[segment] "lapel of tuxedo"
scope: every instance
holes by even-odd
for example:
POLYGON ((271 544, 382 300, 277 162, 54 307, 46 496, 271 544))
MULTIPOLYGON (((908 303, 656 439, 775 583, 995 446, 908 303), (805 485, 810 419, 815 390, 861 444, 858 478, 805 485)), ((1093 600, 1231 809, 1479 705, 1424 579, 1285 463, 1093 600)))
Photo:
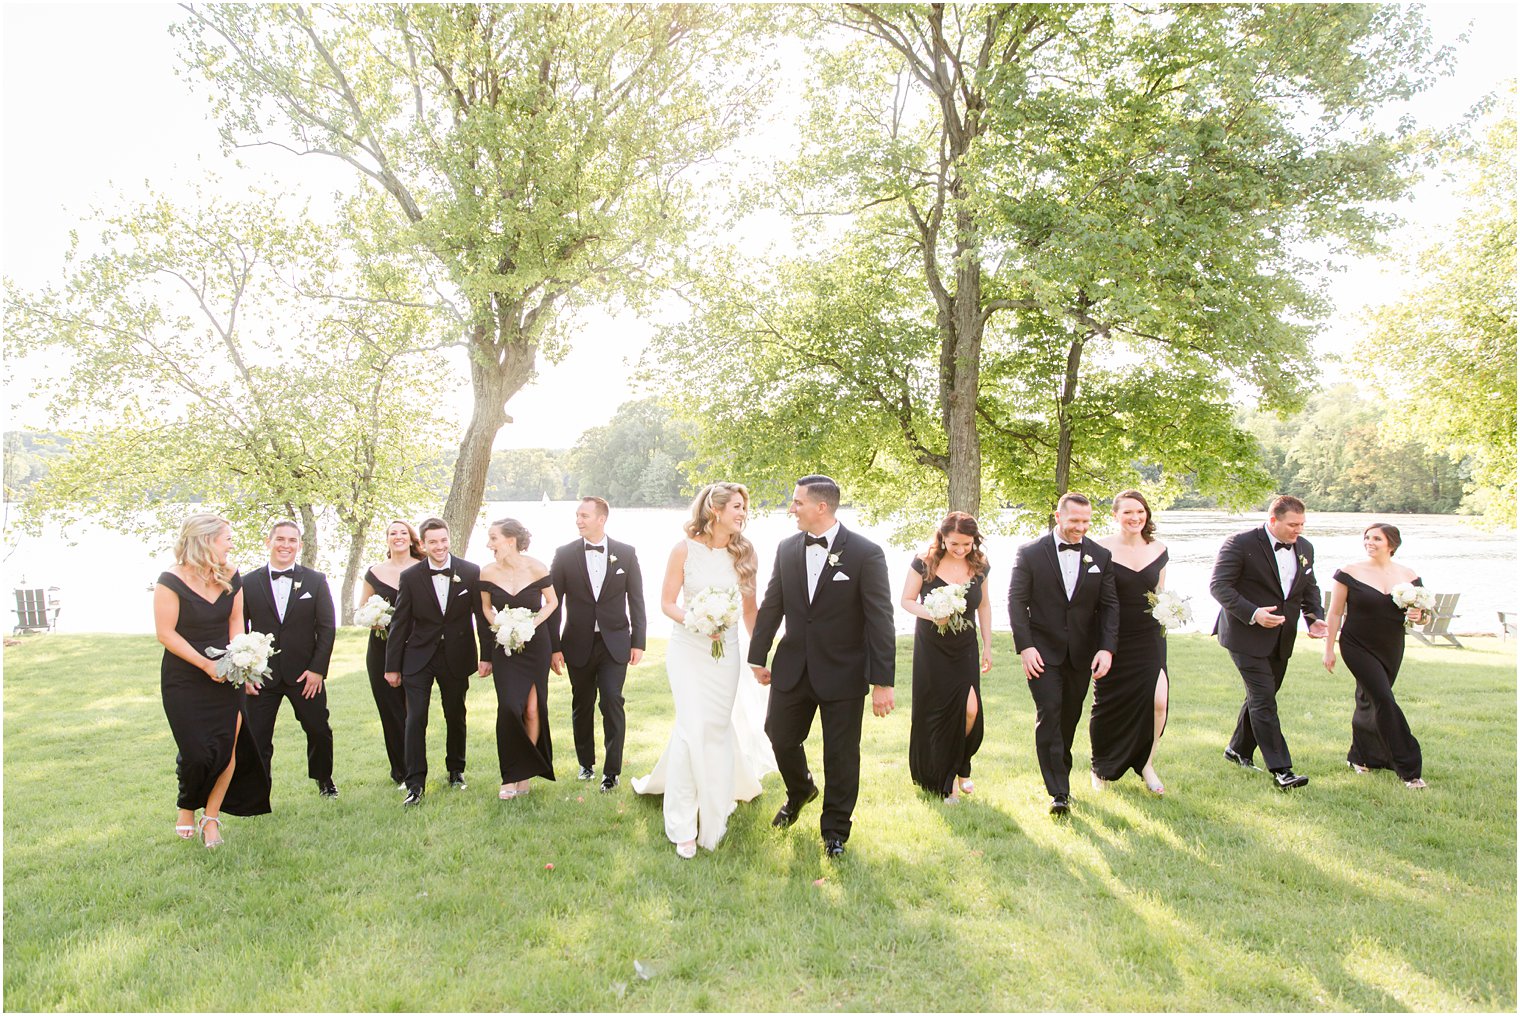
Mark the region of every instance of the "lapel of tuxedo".
MULTIPOLYGON (((261 600, 261 606, 267 605, 267 609, 275 618, 278 625, 278 613, 275 607, 272 589, 272 581, 269 575, 269 567, 265 565, 251 573, 245 581, 245 590, 251 590, 249 595, 258 596, 261 600)), ((252 610, 248 610, 249 624, 252 627, 252 610)))
MULTIPOLYGON (((825 594, 825 589, 833 585, 833 576, 841 570, 830 563, 830 558, 842 561, 847 539, 847 530, 841 524, 837 530, 834 542, 826 548, 826 555, 810 607, 816 605, 825 594)), ((805 547, 804 549, 804 575, 805 571, 805 547)))
POLYGON ((1273 588, 1277 590, 1283 596, 1285 600, 1289 597, 1292 586, 1297 580, 1297 564, 1295 552, 1295 575, 1287 592, 1283 591, 1281 577, 1273 545, 1274 541, 1263 525, 1256 530, 1257 538, 1257 543, 1264 557, 1268 580, 1273 588))
POLYGON ((1076 576, 1070 601, 1074 602, 1082 589, 1086 576, 1086 569, 1090 566, 1087 559, 1093 556, 1089 550, 1089 540, 1085 535, 1080 543, 1081 549, 1078 553, 1078 560, 1076 570, 1076 576))
MULTIPOLYGON (((786 559, 783 566, 783 584, 792 588, 790 595, 796 598, 791 601, 802 605, 805 613, 811 609, 811 604, 808 596, 806 559, 803 533, 799 533, 790 538, 785 551, 786 559)), ((784 603, 787 594, 784 588, 784 603)))
POLYGON ((1060 563, 1056 542, 1053 531, 1041 540, 1043 547, 1041 552, 1046 560, 1054 578, 1057 587, 1061 592, 1068 605, 1075 596, 1075 586, 1072 597, 1066 596, 1064 578, 1060 563))

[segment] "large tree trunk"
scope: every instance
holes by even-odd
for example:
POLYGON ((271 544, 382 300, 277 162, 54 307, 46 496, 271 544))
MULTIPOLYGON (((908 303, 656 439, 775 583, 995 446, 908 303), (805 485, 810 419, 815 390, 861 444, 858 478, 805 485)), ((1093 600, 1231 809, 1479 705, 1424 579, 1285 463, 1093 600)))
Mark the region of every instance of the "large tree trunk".
POLYGON ((981 268, 974 249, 975 226, 969 213, 959 208, 956 214, 957 235, 956 282, 951 321, 951 356, 948 364, 950 380, 944 410, 949 460, 948 477, 948 506, 950 511, 963 511, 975 516, 979 512, 982 468, 980 438, 976 414, 979 389, 980 350, 984 327, 981 268))
POLYGON ((1070 489, 1071 456, 1073 443, 1071 405, 1076 398, 1082 352, 1086 336, 1074 340, 1069 350, 1066 371, 1057 408, 1058 436, 1055 482, 1057 499, 1070 489))
POLYGON ((493 442, 499 430, 509 421, 505 409, 506 402, 531 379, 538 344, 523 338, 519 325, 521 305, 504 303, 491 307, 492 317, 499 316, 493 343, 491 330, 481 325, 472 330, 470 363, 473 398, 472 414, 461 441, 448 498, 441 518, 449 525, 453 554, 464 556, 481 509, 493 442))
POLYGON ((373 522, 372 518, 352 523, 349 535, 349 546, 342 585, 339 590, 338 615, 340 624, 349 625, 353 623, 355 593, 363 564, 363 555, 367 540, 367 530, 373 522))
POLYGON ((303 503, 299 508, 299 515, 302 531, 302 539, 301 566, 309 568, 315 568, 319 554, 319 535, 317 523, 317 514, 313 505, 303 503))

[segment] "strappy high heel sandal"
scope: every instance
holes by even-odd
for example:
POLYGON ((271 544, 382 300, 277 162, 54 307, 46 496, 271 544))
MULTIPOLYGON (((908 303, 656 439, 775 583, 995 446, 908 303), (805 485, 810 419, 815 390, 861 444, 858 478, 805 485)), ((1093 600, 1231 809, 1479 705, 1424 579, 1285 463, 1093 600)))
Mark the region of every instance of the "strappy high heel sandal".
POLYGON ((207 849, 214 849, 222 845, 224 841, 221 835, 222 822, 220 816, 203 815, 196 824, 200 830, 203 842, 207 849), (217 826, 218 838, 212 842, 207 836, 205 826, 211 822, 215 822, 217 826))
POLYGON ((198 825, 192 811, 192 820, 190 824, 176 824, 174 827, 177 837, 183 840, 189 840, 193 838, 197 830, 198 825))

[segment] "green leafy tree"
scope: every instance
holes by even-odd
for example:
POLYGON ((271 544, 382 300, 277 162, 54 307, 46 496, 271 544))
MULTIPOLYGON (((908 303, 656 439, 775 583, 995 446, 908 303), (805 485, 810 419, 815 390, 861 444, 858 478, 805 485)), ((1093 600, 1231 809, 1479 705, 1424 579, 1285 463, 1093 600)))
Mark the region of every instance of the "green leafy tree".
POLYGON ((395 222, 392 243, 433 258, 462 313, 461 340, 468 352, 473 410, 456 456, 444 517, 456 533, 469 534, 482 501, 494 437, 507 420, 505 405, 532 377, 539 354, 556 357, 569 341, 574 306, 613 295, 637 300, 653 286, 669 249, 693 224, 691 171, 741 132, 760 94, 747 68, 763 14, 718 6, 565 4, 192 5, 182 29, 187 62, 210 82, 229 144, 270 144, 343 160, 389 201, 395 222))
POLYGON ((272 210, 272 199, 234 203, 204 199, 189 209, 156 197, 141 206, 101 217, 101 232, 90 249, 76 236, 65 283, 33 294, 11 288, 5 322, 20 354, 57 358, 49 404, 53 423, 76 441, 29 493, 25 506, 29 519, 94 517, 115 528, 165 540, 177 530, 187 500, 203 500, 233 521, 243 556, 255 555, 271 516, 299 518, 306 533, 303 563, 316 564, 321 553, 325 512, 332 511, 349 543, 345 588, 351 588, 368 531, 380 510, 411 505, 426 495, 428 478, 417 465, 442 434, 417 393, 432 368, 417 350, 437 323, 411 294, 387 292, 398 283, 379 262, 346 269, 329 232, 305 222, 295 227, 272 210), (342 276, 342 288, 365 298, 338 302, 318 299, 311 291, 333 286, 342 276))
POLYGON ((492 457, 485 495, 488 500, 535 500, 546 495, 552 500, 560 500, 566 496, 566 473, 562 460, 568 453, 544 449, 506 449, 495 452, 492 457))
POLYGON ((829 464, 880 511, 925 515, 951 508, 976 512, 985 496, 1041 519, 1055 495, 1073 487, 1103 492, 1135 482, 1150 465, 1157 494, 1179 491, 1187 479, 1235 504, 1255 499, 1267 486, 1250 438, 1235 425, 1234 400, 1244 393, 1277 410, 1297 407, 1314 381, 1307 344, 1330 308, 1302 252, 1310 242, 1367 250, 1384 224, 1373 204, 1398 196, 1407 184, 1399 138, 1374 130, 1367 118, 1378 105, 1420 89, 1440 64, 1417 12, 1401 7, 891 5, 829 7, 825 16, 856 37, 825 51, 815 80, 801 158, 779 176, 778 200, 811 223, 830 211, 848 216, 845 228, 814 232, 815 249, 773 265, 727 264, 698 289, 692 322, 671 332, 657 349, 699 425, 700 462, 726 462, 731 449, 796 447, 797 456, 829 464), (717 415, 736 381, 740 422, 724 440, 717 415), (703 336, 730 355, 708 356, 703 336))
POLYGON ((1472 456, 1472 483, 1467 506, 1502 524, 1513 524, 1516 512, 1516 196, 1514 88, 1484 107, 1474 130, 1450 143, 1444 154, 1462 181, 1467 205, 1458 218, 1412 258, 1422 282, 1391 303, 1376 309, 1363 358, 1385 389, 1399 399, 1401 409, 1393 428, 1454 454, 1472 456))
POLYGON ((595 494, 606 498, 615 506, 638 507, 664 507, 682 503, 684 478, 679 465, 692 453, 688 434, 657 399, 646 399, 622 404, 607 425, 586 429, 570 454, 577 485, 574 495, 595 494))

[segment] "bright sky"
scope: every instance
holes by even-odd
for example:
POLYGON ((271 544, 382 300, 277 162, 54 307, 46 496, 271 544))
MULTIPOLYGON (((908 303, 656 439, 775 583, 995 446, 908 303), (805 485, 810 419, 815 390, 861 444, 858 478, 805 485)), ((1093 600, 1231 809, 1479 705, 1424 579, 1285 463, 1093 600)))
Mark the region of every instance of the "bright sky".
MULTIPOLYGON (((29 289, 57 281, 70 231, 93 206, 113 207, 139 198, 147 187, 171 192, 213 170, 234 186, 242 179, 262 181, 317 196, 352 185, 352 171, 334 160, 267 152, 244 152, 247 174, 228 166, 205 104, 177 74, 178 60, 166 27, 183 13, 174 5, 6 4, 3 8, 3 99, 0 123, 0 264, 6 277, 29 289)), ((572 352, 558 365, 540 364, 540 378, 511 401, 507 409, 517 422, 501 431, 497 447, 569 447, 585 427, 604 424, 618 404, 634 396, 631 371, 651 333, 651 326, 630 315, 588 314, 572 352)), ((1471 38, 1460 50, 1457 73, 1412 103, 1408 111, 1427 126, 1446 125, 1516 72, 1517 32, 1515 4, 1437 4, 1428 11, 1439 40, 1451 43, 1472 22, 1471 38)), ((1373 262, 1352 265, 1335 286, 1339 314, 1322 341, 1325 352, 1348 351, 1359 331, 1355 318, 1364 304, 1396 295, 1401 281, 1373 262)), ((1422 187, 1404 213, 1420 229, 1436 229, 1452 215, 1452 207, 1433 182, 1422 187)), ((27 385, 27 371, 13 361, 7 365, 10 404, 27 385)), ((41 426, 40 412, 23 407, 16 411, 14 426, 41 426)), ((469 405, 461 358, 461 415, 469 405)))

